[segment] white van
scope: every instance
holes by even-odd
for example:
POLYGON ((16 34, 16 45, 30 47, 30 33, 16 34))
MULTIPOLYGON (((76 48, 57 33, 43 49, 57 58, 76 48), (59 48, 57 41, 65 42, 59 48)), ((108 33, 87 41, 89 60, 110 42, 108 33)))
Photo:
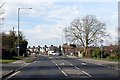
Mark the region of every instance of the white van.
POLYGON ((48 51, 48 55, 53 55, 54 51, 48 51))

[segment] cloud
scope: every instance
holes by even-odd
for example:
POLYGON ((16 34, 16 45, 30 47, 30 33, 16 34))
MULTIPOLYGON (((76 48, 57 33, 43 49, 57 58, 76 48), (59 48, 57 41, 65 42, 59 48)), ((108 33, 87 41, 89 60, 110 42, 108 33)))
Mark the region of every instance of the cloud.
MULTIPOLYGON (((63 19, 69 19, 73 17, 75 17, 79 15, 80 15, 80 10, 76 8, 78 7, 75 6, 59 6, 59 7, 52 11, 50 11, 48 16, 46 17, 50 18, 63 19)), ((79 5, 79 7, 80 7, 80 6, 79 5)))
POLYGON ((63 24, 56 24, 50 25, 53 27, 51 27, 47 24, 45 25, 38 25, 34 27, 31 29, 24 29, 22 30, 26 36, 26 38, 29 42, 29 45, 37 45, 35 46, 39 45, 43 45, 42 46, 46 44, 49 45, 54 45, 59 44, 57 43, 62 41, 60 41, 62 34, 61 34, 63 27, 64 29, 63 24))
POLYGON ((118 12, 115 12, 112 16, 113 19, 116 20, 114 19, 118 20, 118 12))
MULTIPOLYGON (((55 42, 54 39, 60 38, 60 36, 59 34, 63 33, 62 29, 65 27, 69 26, 72 21, 73 20, 78 17, 82 17, 81 18, 85 15, 90 13, 95 12, 96 17, 107 24, 107 28, 109 26, 112 26, 112 29, 114 29, 113 26, 115 26, 115 23, 114 23, 117 16, 116 15, 117 11, 116 13, 112 15, 112 19, 111 17, 111 13, 109 13, 113 10, 109 9, 104 3, 105 8, 104 9, 98 6, 99 7, 95 7, 95 5, 94 5, 88 9, 83 7, 86 7, 86 5, 82 4, 77 2, 77 3, 78 4, 70 2, 72 3, 68 4, 70 3, 64 3, 64 1, 59 3, 55 2, 43 2, 36 0, 23 0, 25 1, 17 0, 18 1, 12 0, 9 1, 7 0, 5 7, 6 11, 6 23, 8 27, 15 25, 17 28, 17 11, 18 7, 23 8, 34 8, 31 10, 21 10, 20 15, 21 17, 20 24, 21 22, 20 27, 22 31, 23 31, 30 43, 35 44, 37 44, 40 40, 41 42, 41 44, 48 41, 53 41, 53 43, 55 42), (94 6, 94 10, 93 8, 94 6), (10 2, 11 1, 13 2, 10 2)), ((116 31, 109 31, 109 28, 108 31, 112 34, 117 35, 113 33, 116 31)), ((10 28, 6 28, 7 31, 10 28)))
MULTIPOLYGON (((57 38, 58 38, 58 34, 49 32, 47 32, 44 30, 42 30, 40 26, 32 29, 26 29, 22 30, 26 36, 27 41, 28 39, 29 45, 33 45, 37 46, 38 45, 42 45, 42 46, 46 44, 48 45, 54 44, 57 38), (53 40, 54 40, 54 41, 53 42, 53 40), (51 43, 52 44, 50 44, 50 43, 51 43)), ((54 33, 54 30, 53 31, 54 33)))
MULTIPOLYGON (((25 0, 21 2, 117 2, 120 0, 96 0, 98 1, 94 0, 25 0)), ((20 2, 22 1, 20 0, 4 0, 5 1, 16 2, 20 2)))
POLYGON ((34 8, 31 10, 26 10, 28 9, 24 10, 22 10, 19 12, 23 15, 32 17, 36 18, 38 17, 42 18, 46 20, 52 21, 53 20, 56 21, 54 20, 55 18, 57 23, 58 22, 61 20, 65 20, 64 21, 70 20, 78 16, 79 14, 80 16, 80 11, 78 10, 76 6, 59 6, 54 4, 56 3, 51 2, 47 3, 49 2, 39 2, 37 3, 36 1, 32 3, 31 3, 27 1, 20 2, 18 1, 19 2, 14 3, 16 2, 11 3, 7 2, 5 7, 6 11, 6 17, 10 17, 10 19, 12 15, 15 15, 17 19, 17 11, 18 7, 21 8, 34 8))
POLYGON ((25 10, 27 10, 28 9, 20 11, 25 13, 23 14, 26 14, 30 16, 32 17, 33 15, 33 17, 42 16, 46 13, 43 12, 46 12, 47 9, 54 7, 54 3, 52 2, 41 2, 37 0, 33 0, 35 1, 31 0, 27 1, 29 0, 20 1, 22 0, 13 1, 15 0, 9 0, 11 1, 7 0, 5 2, 6 15, 9 16, 13 15, 15 12, 16 14, 15 15, 17 15, 17 10, 19 8, 32 8, 32 10, 30 12, 25 10), (30 14, 27 14, 29 12, 30 14))
POLYGON ((43 26, 39 25, 31 29, 27 29, 21 30, 28 36, 25 36, 29 39, 33 39, 31 38, 36 39, 49 39, 58 38, 58 34, 56 34, 57 30, 56 31, 56 27, 53 27, 56 25, 52 25, 54 26, 50 28, 48 26, 50 25, 41 25, 43 26))
POLYGON ((109 33, 110 37, 108 40, 110 44, 114 44, 115 42, 116 40, 117 42, 118 34, 117 27, 111 27, 113 26, 109 27, 109 30, 108 28, 106 32, 109 33))

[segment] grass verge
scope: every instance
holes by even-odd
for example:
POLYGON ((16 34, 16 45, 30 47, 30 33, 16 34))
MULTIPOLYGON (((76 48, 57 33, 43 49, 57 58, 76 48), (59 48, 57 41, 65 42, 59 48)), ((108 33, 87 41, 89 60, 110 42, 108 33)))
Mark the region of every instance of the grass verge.
POLYGON ((0 63, 9 63, 13 62, 17 60, 20 60, 20 58, 12 57, 8 57, 0 59, 0 63))
POLYGON ((94 58, 92 59, 100 60, 109 61, 116 62, 120 62, 120 59, 113 59, 101 58, 94 58))
POLYGON ((2 59, 1 58, 0 63, 10 63, 15 61, 17 60, 7 59, 2 59))
POLYGON ((26 63, 29 63, 35 61, 33 60, 26 60, 26 63))

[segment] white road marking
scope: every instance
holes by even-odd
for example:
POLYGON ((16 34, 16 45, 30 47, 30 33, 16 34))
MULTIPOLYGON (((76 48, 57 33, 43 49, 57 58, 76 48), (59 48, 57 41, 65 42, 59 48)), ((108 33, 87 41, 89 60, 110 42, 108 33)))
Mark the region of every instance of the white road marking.
POLYGON ((63 71, 62 72, 67 78, 68 75, 63 71))
POLYGON ((84 71, 82 71, 82 72, 90 77, 93 77, 91 75, 84 71))
POLYGON ((23 66, 27 63, 23 63, 22 66, 23 66))
POLYGON ((68 61, 65 62, 70 63, 68 61))
POLYGON ((58 65, 58 69, 62 69, 59 67, 58 65))
POLYGON ((63 60, 64 62, 69 63, 68 61, 63 60))
POLYGON ((36 59, 39 60, 39 58, 36 59))
POLYGON ((30 64, 31 63, 28 63, 24 65, 24 67, 30 64))
POLYGON ((32 62, 35 63, 37 61, 32 62))
POLYGON ((56 66, 59 68, 57 69, 61 69, 58 65, 57 63, 56 66))
POLYGON ((80 63, 83 65, 88 65, 85 63, 80 63))
POLYGON ((74 66, 76 69, 80 69, 78 67, 74 66))
POLYGON ((58 64, 61 65, 65 65, 65 63, 60 63, 62 64, 58 64))
MULTIPOLYGON (((75 66, 73 64, 69 62, 64 60, 65 62, 70 64, 71 66, 75 66)), ((76 66, 75 67, 76 69, 76 66)), ((78 69, 78 68, 77 67, 77 69, 78 69)))
POLYGON ((51 61, 55 64, 56 64, 53 60, 51 61))
POLYGON ((16 70, 17 71, 30 64, 31 63, 27 63, 25 64, 21 67, 16 70))
POLYGON ((14 76, 19 73, 21 72, 19 71, 18 71, 14 73, 7 78, 8 79, 14 76))
POLYGON ((59 64, 54 63, 56 62, 52 60, 52 62, 59 68, 57 69, 62 69, 57 65, 59 64))
POLYGON ((74 64, 70 63, 71 66, 74 66, 72 65, 74 64))

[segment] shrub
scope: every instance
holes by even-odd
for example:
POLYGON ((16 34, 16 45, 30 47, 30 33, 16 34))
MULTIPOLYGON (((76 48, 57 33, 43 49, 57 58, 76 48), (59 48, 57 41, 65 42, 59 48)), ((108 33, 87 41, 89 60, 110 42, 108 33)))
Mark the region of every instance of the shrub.
POLYGON ((108 59, 120 59, 120 56, 110 56, 108 57, 106 58, 108 59))
POLYGON ((84 58, 85 54, 85 53, 86 52, 82 51, 82 55, 84 58))
POLYGON ((97 48, 93 50, 92 53, 92 57, 96 58, 100 58, 100 50, 101 49, 97 48))

